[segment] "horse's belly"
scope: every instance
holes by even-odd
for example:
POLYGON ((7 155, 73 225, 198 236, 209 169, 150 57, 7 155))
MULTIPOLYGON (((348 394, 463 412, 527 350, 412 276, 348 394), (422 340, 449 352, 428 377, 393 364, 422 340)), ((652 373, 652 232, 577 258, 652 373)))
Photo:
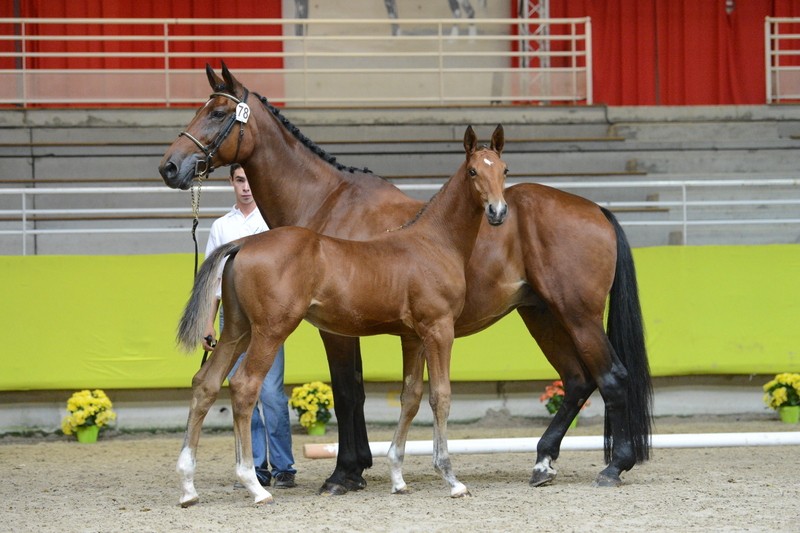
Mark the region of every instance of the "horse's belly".
POLYGON ((456 337, 466 336, 482 330, 490 326, 521 305, 537 305, 540 300, 524 280, 500 282, 494 284, 474 285, 468 286, 464 309, 455 324, 455 333, 456 337))
POLYGON ((307 321, 319 329, 336 334, 355 337, 385 334, 400 335, 410 330, 400 316, 376 310, 341 306, 334 304, 328 304, 312 303, 305 317, 307 321))

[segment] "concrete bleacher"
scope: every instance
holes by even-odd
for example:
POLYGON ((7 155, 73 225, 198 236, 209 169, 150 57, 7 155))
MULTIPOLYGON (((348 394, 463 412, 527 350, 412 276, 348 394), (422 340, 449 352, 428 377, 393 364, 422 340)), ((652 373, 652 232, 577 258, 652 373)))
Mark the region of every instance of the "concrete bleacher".
MULTIPOLYGON (((647 180, 799 178, 796 152, 800 142, 800 108, 793 106, 654 108, 489 106, 441 108, 287 109, 283 113, 307 135, 347 165, 366 167, 398 184, 441 183, 460 164, 465 125, 473 124, 480 138, 487 140, 497 122, 504 124, 507 142, 504 157, 510 168, 509 182, 532 181, 555 184, 623 181, 631 186, 598 189, 585 186, 568 190, 599 202, 610 202, 623 223, 645 220, 680 221, 680 208, 614 207, 614 203, 679 200, 679 190, 636 185, 647 180)), ((158 176, 157 166, 166 148, 194 115, 195 109, 129 109, 77 110, 0 110, 0 190, 9 188, 142 186, 154 188, 153 194, 45 195, 28 198, 28 207, 39 209, 108 209, 112 213, 38 214, 28 228, 176 228, 174 233, 60 234, 28 236, 27 253, 52 254, 66 253, 105 254, 191 252, 189 193, 168 190, 158 176), (130 206, 181 210, 185 212, 136 215, 114 212, 130 206)), ((800 242, 800 223, 775 226, 760 225, 746 228, 692 227, 689 244, 800 242)), ((797 218, 798 206, 773 206, 766 204, 746 207, 708 207, 697 217, 797 218)), ((799 198, 798 185, 745 191, 739 187, 703 189, 694 199, 799 198)), ((677 244, 685 242, 680 226, 630 226, 626 228, 634 246, 677 244)), ((200 234, 201 248, 212 219, 232 204, 230 193, 203 194, 200 234)), ((20 235, 0 235, 0 254, 21 254, 20 235)), ((0 211, 20 209, 20 196, 0 194, 0 211)), ((20 228, 19 216, 0 214, 0 229, 20 228)), ((225 170, 217 170, 213 184, 224 184, 225 170)), ((425 199, 432 191, 409 191, 412 196, 425 199)))

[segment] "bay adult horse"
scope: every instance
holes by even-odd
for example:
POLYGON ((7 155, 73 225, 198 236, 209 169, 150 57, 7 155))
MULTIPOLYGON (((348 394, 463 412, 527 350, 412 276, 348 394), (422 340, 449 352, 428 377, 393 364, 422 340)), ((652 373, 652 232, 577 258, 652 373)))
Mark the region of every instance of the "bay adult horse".
MULTIPOLYGON (((464 308, 455 325, 456 337, 480 332, 515 309, 564 383, 565 401, 540 439, 530 482, 533 487, 548 483, 557 476, 554 464, 569 424, 591 393, 598 388, 605 402, 605 468, 596 476, 597 485, 620 485, 620 474, 649 457, 652 392, 634 264, 626 236, 612 213, 583 198, 542 185, 528 183, 511 186, 505 192, 511 215, 503 226, 482 225, 467 271, 467 292, 464 308), (607 331, 602 320, 608 298, 607 331)), ((302 134, 280 111, 257 94, 250 98, 247 90, 223 65, 221 78, 207 65, 208 81, 214 93, 194 119, 206 153, 198 154, 196 144, 183 135, 164 154, 159 170, 168 187, 188 189, 201 168, 215 163, 214 152, 222 142, 215 134, 226 119, 232 125, 233 104, 241 100, 250 101, 253 135, 237 141, 232 135, 227 144, 259 145, 243 163, 256 202, 270 227, 303 226, 323 234, 355 240, 367 239, 398 227, 420 210, 422 203, 410 198, 384 179, 353 167, 345 167, 302 134)), ((373 465, 362 407, 365 400, 359 339, 320 331, 327 353, 335 400, 339 437, 339 450, 334 471, 321 487, 320 493, 339 494, 365 487, 363 470, 373 465)), ((414 344, 403 342, 404 358, 415 351, 414 344)))
MULTIPOLYGON (((433 465, 448 484, 453 498, 470 494, 455 475, 447 452, 446 425, 450 407, 450 359, 455 321, 463 308, 466 291, 465 270, 484 216, 490 225, 502 225, 508 213, 503 196, 507 166, 500 158, 503 144, 503 129, 498 125, 489 148, 479 148, 473 128, 467 128, 464 140, 466 160, 414 220, 397 230, 361 242, 320 235, 304 227, 282 227, 221 246, 205 260, 196 277, 191 297, 181 318, 178 335, 179 343, 188 350, 195 349, 211 316, 218 275, 223 264, 222 299, 226 320, 213 356, 196 374, 185 439, 178 463, 183 489, 181 504, 187 506, 199 501, 193 482, 201 426, 237 356, 246 350, 245 359, 230 380, 236 447, 236 474, 258 503, 271 502, 273 497, 258 483, 252 458, 250 424, 259 389, 280 346, 304 319, 323 330, 350 336, 397 334, 416 349, 404 361, 404 387, 411 391, 422 390, 422 366, 427 365, 430 378, 430 402, 434 415, 433 465)), ((389 452, 393 493, 408 491, 401 471, 407 434, 419 406, 420 394, 403 394, 400 420, 389 452)), ((221 146, 217 161, 232 163, 237 156, 246 161, 258 147, 257 143, 239 147, 221 146)), ((196 121, 187 130, 196 138, 199 129, 196 121)))

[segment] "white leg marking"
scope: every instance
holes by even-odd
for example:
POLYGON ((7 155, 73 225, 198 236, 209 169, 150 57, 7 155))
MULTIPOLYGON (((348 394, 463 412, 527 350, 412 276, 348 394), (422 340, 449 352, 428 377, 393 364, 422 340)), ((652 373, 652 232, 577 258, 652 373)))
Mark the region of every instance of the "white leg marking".
POLYGON ((251 459, 248 466, 248 461, 236 465, 236 473, 239 480, 250 492, 254 498, 254 503, 258 504, 273 503, 273 496, 261 486, 257 479, 252 461, 251 459))
POLYGON ((407 490, 407 485, 404 480, 402 472, 403 456, 399 455, 397 447, 393 444, 392 444, 389 449, 387 456, 390 464, 390 475, 392 483, 392 494, 395 494, 399 492, 403 492, 407 490))
POLYGON ((558 471, 553 467, 554 465, 549 457, 545 457, 542 461, 534 465, 534 470, 536 471, 543 472, 549 474, 555 475, 558 471))
POLYGON ((179 501, 181 505, 185 507, 197 502, 199 498, 194 485, 193 478, 196 467, 195 455, 192 449, 188 447, 184 447, 180 453, 176 468, 177 473, 179 474, 183 493, 179 501))

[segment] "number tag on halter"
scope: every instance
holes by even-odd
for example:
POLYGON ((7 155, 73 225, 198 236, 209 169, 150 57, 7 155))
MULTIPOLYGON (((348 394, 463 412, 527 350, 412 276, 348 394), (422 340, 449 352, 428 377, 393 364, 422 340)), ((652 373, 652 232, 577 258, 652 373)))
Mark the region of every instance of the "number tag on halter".
POLYGON ((250 108, 246 103, 242 102, 237 105, 236 109, 236 113, 235 117, 238 122, 247 123, 250 115, 250 108))

